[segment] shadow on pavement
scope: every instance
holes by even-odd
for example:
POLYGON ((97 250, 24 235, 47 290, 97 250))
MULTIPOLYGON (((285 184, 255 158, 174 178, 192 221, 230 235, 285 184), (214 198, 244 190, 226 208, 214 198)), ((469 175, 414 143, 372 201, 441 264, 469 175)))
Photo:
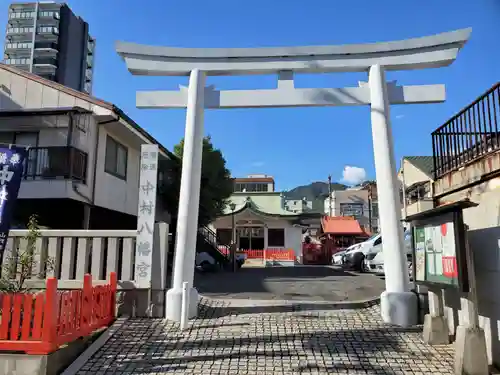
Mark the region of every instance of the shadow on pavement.
POLYGON ((170 326, 159 333, 157 320, 142 320, 139 325, 145 331, 138 333, 138 326, 132 319, 120 334, 127 340, 127 348, 133 348, 133 354, 127 354, 126 359, 112 362, 102 367, 102 371, 114 371, 118 373, 129 371, 151 374, 173 372, 194 367, 204 369, 208 373, 215 370, 222 374, 261 370, 272 375, 268 367, 279 366, 280 372, 295 371, 303 372, 316 371, 334 372, 342 370, 361 371, 389 374, 401 371, 413 371, 411 358, 422 360, 432 360, 434 354, 427 347, 407 345, 400 337, 401 333, 420 332, 420 329, 405 329, 397 327, 383 327, 372 329, 341 329, 333 331, 312 331, 283 334, 258 335, 254 337, 237 337, 227 336, 210 338, 203 331, 203 325, 190 327, 189 332, 179 332, 176 326, 170 326), (145 340, 144 332, 156 331, 149 339, 145 340), (147 327, 148 323, 157 327, 147 327), (202 330, 198 335, 196 330, 202 330))
MULTIPOLYGON (((350 309, 354 308, 348 304, 336 303, 293 303, 291 300, 290 303, 284 304, 278 304, 262 305, 250 304, 246 306, 237 306, 231 305, 213 306, 209 304, 199 304, 200 315, 211 318, 219 318, 227 316, 234 316, 251 314, 274 313, 290 313, 300 311, 320 311, 329 310, 350 309)), ((361 304, 357 304, 356 308, 366 308, 378 304, 378 299, 361 304)), ((315 316, 307 316, 307 318, 311 318, 315 316)))
POLYGON ((383 281, 370 274, 358 274, 326 266, 320 267, 297 266, 293 267, 244 268, 235 273, 229 272, 205 273, 195 275, 194 285, 200 294, 210 297, 219 298, 229 298, 255 300, 284 300, 336 302, 341 301, 364 300, 379 296, 385 288, 383 281))

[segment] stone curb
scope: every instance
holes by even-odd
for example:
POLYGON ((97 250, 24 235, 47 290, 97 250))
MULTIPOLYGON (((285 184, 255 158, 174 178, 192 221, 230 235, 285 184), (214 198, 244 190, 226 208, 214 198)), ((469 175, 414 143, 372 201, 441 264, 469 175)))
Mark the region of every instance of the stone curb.
POLYGON ((231 306, 232 307, 249 307, 272 306, 293 306, 322 305, 326 308, 334 310, 357 309, 361 309, 380 304, 380 297, 376 297, 369 299, 353 301, 312 301, 290 300, 263 300, 241 299, 217 298, 201 295, 200 296, 200 303, 204 300, 217 302, 218 301, 231 306))
POLYGON ((95 341, 67 368, 59 375, 76 375, 80 370, 95 353, 104 346, 109 339, 120 329, 129 318, 127 317, 121 317, 116 320, 110 327, 103 332, 99 338, 95 341))

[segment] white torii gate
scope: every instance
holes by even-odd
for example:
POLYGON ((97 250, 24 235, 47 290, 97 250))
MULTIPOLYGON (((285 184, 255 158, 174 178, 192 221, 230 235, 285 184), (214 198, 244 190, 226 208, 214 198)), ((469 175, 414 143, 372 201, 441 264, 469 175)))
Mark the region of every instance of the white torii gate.
POLYGON ((162 76, 190 76, 188 88, 181 86, 179 91, 157 91, 137 92, 137 108, 187 108, 183 162, 175 252, 173 286, 166 294, 166 318, 181 322, 182 282, 188 282, 190 289, 190 318, 197 314, 198 293, 193 285, 202 158, 202 147, 204 132, 204 109, 318 106, 339 106, 370 105, 381 231, 384 243, 386 289, 381 296, 381 314, 385 322, 405 326, 417 324, 417 298, 410 290, 401 225, 401 213, 389 110, 389 104, 437 103, 445 100, 445 85, 397 86, 395 82, 386 83, 384 70, 410 70, 443 67, 451 64, 471 34, 470 28, 424 37, 399 41, 356 45, 266 48, 182 48, 160 47, 118 42, 116 46, 117 53, 124 58, 128 69, 133 75, 162 76), (299 89, 294 88, 293 73, 368 72, 368 82, 360 82, 358 87, 299 89), (269 90, 239 90, 217 91, 213 86, 205 87, 205 75, 242 75, 278 73, 278 88, 269 90))

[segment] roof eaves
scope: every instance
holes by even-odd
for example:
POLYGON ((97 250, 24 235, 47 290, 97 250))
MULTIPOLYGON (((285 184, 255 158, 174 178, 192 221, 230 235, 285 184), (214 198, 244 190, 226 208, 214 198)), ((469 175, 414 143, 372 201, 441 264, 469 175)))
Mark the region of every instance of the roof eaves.
POLYGON ((42 116, 48 116, 67 115, 72 113, 85 114, 90 114, 94 112, 77 106, 73 107, 69 107, 65 108, 60 107, 56 108, 44 108, 26 109, 4 110, 0 110, 0 117, 19 117, 42 116))
POLYGON ((128 124, 133 128, 138 131, 147 139, 153 144, 157 144, 160 150, 167 155, 170 159, 177 160, 180 158, 174 154, 162 145, 151 135, 140 126, 122 110, 117 106, 112 104, 112 110, 116 115, 124 120, 128 124))

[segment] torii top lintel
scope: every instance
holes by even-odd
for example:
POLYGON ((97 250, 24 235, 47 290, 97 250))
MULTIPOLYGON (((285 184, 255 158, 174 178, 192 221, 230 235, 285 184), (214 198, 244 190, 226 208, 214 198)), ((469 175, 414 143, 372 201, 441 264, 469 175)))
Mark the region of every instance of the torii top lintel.
POLYGON ((424 37, 388 42, 331 46, 241 48, 181 48, 152 46, 123 42, 116 42, 116 51, 125 61, 130 72, 136 75, 163 76, 186 76, 194 69, 204 70, 208 75, 229 75, 270 74, 282 71, 290 71, 308 73, 349 72, 366 71, 372 66, 377 64, 383 66, 385 70, 407 70, 443 67, 452 63, 460 50, 469 39, 472 29, 468 28, 424 37))

